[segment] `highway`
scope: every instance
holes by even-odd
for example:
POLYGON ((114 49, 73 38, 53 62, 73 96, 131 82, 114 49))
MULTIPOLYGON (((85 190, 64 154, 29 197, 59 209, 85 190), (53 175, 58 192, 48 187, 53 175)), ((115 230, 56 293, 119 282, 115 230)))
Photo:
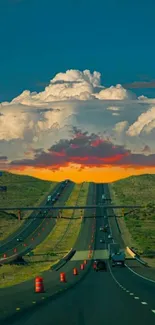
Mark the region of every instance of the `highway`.
MULTIPOLYGON (((17 253, 19 253, 28 247, 35 248, 39 243, 43 241, 55 225, 56 219, 48 218, 47 220, 47 216, 53 215, 53 216, 57 215, 57 211, 52 212, 51 214, 50 210, 48 213, 44 214, 42 212, 43 218, 39 218, 40 215, 33 212, 33 214, 24 224, 15 234, 12 234, 11 238, 4 242, 0 247, 0 257, 3 258, 3 254, 5 253, 8 257, 13 255, 14 253, 15 255, 14 251, 15 247, 17 249, 17 253), (19 243, 17 242, 17 238, 19 238, 20 236, 23 240, 23 242, 19 243), (31 219, 33 215, 34 219, 31 219)), ((55 197, 58 192, 61 193, 59 198, 58 199, 60 203, 64 204, 68 198, 74 186, 74 183, 70 182, 69 182, 63 190, 61 190, 62 186, 61 182, 57 187, 56 185, 55 191, 51 193, 52 197, 55 197)), ((47 203, 47 197, 44 203, 48 204, 47 203)))
MULTIPOLYGON (((155 280, 155 270, 154 268, 146 267, 138 262, 137 260, 131 259, 132 260, 127 260, 126 263, 127 267, 132 269, 132 271, 137 273, 140 275, 153 280, 154 282, 155 280)), ((123 241, 121 236, 120 231, 117 224, 116 219, 115 217, 109 217, 109 222, 112 234, 113 234, 113 237, 118 244, 119 242, 120 247, 125 249, 126 247, 125 243, 123 241)), ((104 186, 104 190, 107 198, 110 198, 110 194, 108 184, 105 184, 104 186)), ((113 209, 108 209, 107 214, 108 212, 108 216, 115 216, 113 209)))
MULTIPOLYGON (((151 325, 155 324, 155 301, 154 297, 155 285, 137 276, 126 268, 112 268, 107 260, 108 272, 96 272, 91 268, 84 278, 75 286, 53 299, 45 301, 42 305, 36 306, 36 308, 28 309, 13 317, 3 324, 26 325, 60 325, 64 324, 75 325, 102 325, 104 324, 111 325, 115 323, 129 325, 136 325, 140 322, 141 325, 147 324, 151 325)), ((95 251, 100 251, 102 256, 103 251, 111 240, 108 239, 108 234, 104 234, 99 230, 100 226, 109 223, 108 218, 102 218, 106 215, 102 208, 98 208, 96 213, 103 217, 96 219, 95 251), (102 237, 105 236, 105 244, 99 242, 102 237)), ((90 241, 92 229, 92 219, 86 219, 82 227, 80 235, 75 246, 78 251, 86 251, 90 241)), ((69 282, 73 276, 71 273, 73 266, 79 265, 80 261, 75 261, 73 256, 73 260, 69 262, 61 269, 66 272, 68 281, 69 282)), ((106 189, 106 185, 98 184, 96 191, 97 203, 101 196, 106 189)), ((31 299, 41 299, 42 294, 36 298, 32 297, 29 286, 27 284, 27 292, 22 296, 23 300, 31 299)), ((0 298, 6 291, 0 292, 0 298)), ((54 282, 55 284, 58 278, 56 275, 54 282)), ((52 290, 52 279, 51 282, 51 288, 47 294, 52 290)), ((14 294, 18 291, 15 287, 14 294)), ((19 300, 16 305, 19 305, 19 300)), ((8 293, 9 296, 9 288, 8 293)))

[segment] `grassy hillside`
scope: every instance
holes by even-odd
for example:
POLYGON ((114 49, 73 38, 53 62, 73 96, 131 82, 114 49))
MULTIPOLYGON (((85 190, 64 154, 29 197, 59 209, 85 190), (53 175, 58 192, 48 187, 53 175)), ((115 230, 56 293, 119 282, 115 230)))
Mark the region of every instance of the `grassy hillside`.
MULTIPOLYGON (((56 185, 56 183, 52 183, 48 181, 44 181, 39 179, 28 176, 17 175, 6 172, 3 172, 3 174, 0 178, 0 186, 5 185, 7 186, 7 194, 0 192, 0 207, 13 206, 13 207, 32 206, 30 205, 36 206, 40 204, 48 194, 48 192, 52 190, 56 185)), ((0 212, 0 240, 5 238, 14 231, 21 225, 23 221, 18 222, 17 215, 17 211, 12 211, 12 214, 9 210, 8 212, 0 212)), ((28 211, 26 212, 22 212, 22 216, 25 218, 32 212, 28 211)))
MULTIPOLYGON (((132 242, 132 246, 134 246, 138 249, 139 253, 148 254, 155 251, 155 208, 152 206, 155 206, 155 175, 145 174, 147 175, 135 176, 129 177, 125 179, 111 183, 109 187, 111 192, 113 203, 124 204, 130 204, 149 205, 142 209, 135 209, 129 214, 124 217, 125 225, 123 230, 126 231, 125 226, 131 235, 130 239, 128 235, 127 241, 132 242)), ((119 224, 123 227, 123 220, 121 219, 119 224)), ((130 210, 125 209, 125 213, 130 210)), ((120 211, 115 214, 120 215, 120 211)))

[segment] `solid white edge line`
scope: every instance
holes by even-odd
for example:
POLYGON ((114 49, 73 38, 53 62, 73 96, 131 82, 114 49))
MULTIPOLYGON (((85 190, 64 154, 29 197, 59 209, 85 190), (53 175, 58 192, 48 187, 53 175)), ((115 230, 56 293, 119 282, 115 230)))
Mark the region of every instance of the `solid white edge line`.
POLYGON ((125 265, 131 272, 140 277, 144 279, 145 280, 149 281, 153 283, 155 283, 155 281, 145 277, 139 274, 134 271, 126 264, 125 265))

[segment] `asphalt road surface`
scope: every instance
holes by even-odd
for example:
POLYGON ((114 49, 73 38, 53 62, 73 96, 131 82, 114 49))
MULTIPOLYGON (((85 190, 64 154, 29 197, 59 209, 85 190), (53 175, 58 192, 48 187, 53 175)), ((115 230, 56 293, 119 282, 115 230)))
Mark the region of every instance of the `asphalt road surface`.
MULTIPOLYGON (((140 275, 155 281, 155 268, 147 267, 141 264, 141 263, 134 259, 132 259, 126 261, 126 264, 130 271, 131 268, 132 270, 132 271, 137 273, 140 275)), ((122 248, 126 248, 126 246, 121 236, 120 230, 117 223, 113 209, 108 209, 108 215, 113 216, 115 217, 109 217, 109 222, 112 234, 113 234, 113 238, 115 239, 115 242, 119 243, 120 247, 122 248)), ((104 184, 104 190, 107 198, 110 198, 110 194, 108 184, 104 184)))
MULTIPOLYGON (((79 269, 80 264, 80 260, 68 262, 60 271, 50 271, 44 272, 44 279, 45 293, 43 294, 36 295, 34 291, 34 280, 30 280, 14 286, 5 288, 0 290, 0 302, 1 300, 0 309, 0 324, 3 324, 2 318, 4 320, 4 324, 14 324, 14 318, 18 320, 20 316, 21 322, 22 323, 24 316, 28 315, 28 311, 24 312, 25 308, 29 308, 33 306, 33 302, 39 302, 43 298, 47 298, 57 291, 57 289, 61 289, 62 285, 59 281, 59 273, 63 271, 67 273, 67 283, 62 286, 66 286, 71 283, 71 280, 74 284, 75 277, 73 275, 73 267, 77 267, 79 269), (18 315, 18 310, 16 313, 16 308, 20 308, 21 311, 18 315), (15 313, 14 317, 11 316, 15 313)), ((79 236, 75 244, 74 248, 78 250, 85 249, 83 250, 88 251, 88 247, 91 241, 92 231, 92 225, 94 222, 94 218, 88 218, 82 222, 81 229, 79 236)), ((89 204, 95 201, 95 185, 91 184, 89 188, 87 202, 89 204)), ((85 211, 85 217, 91 214, 91 210, 85 211)))
MULTIPOLYGON (((3 254, 5 253, 8 257, 13 255, 14 254, 14 250, 16 247, 18 253, 30 247, 33 249, 35 247, 46 238, 46 237, 55 225, 56 219, 48 218, 53 215, 51 214, 56 215, 58 211, 53 211, 52 213, 48 212, 45 214, 42 213, 41 215, 38 213, 34 215, 35 219, 32 219, 32 218, 27 220, 22 228, 6 243, 1 245, 0 248, 0 257, 3 258, 3 254), (18 238, 22 236, 23 242, 19 243, 17 242, 17 238, 18 238)), ((56 187, 55 191, 51 193, 52 197, 55 197, 58 192, 60 192, 61 194, 59 198, 58 197, 59 204, 64 204, 68 198, 72 190, 73 190, 74 184, 70 182, 66 186, 62 191, 61 193, 60 190, 62 183, 61 183, 56 187)), ((47 199, 46 197, 45 203, 47 204, 47 199)))
MULTIPOLYGON (((56 299, 35 309, 36 310, 27 311, 20 319, 16 318, 16 321, 11 323, 17 325, 21 324, 24 325, 60 325, 64 324, 73 325, 104 325, 102 324, 110 325, 115 324, 136 325, 139 323, 142 325, 147 324, 151 325, 155 324, 155 301, 154 297, 155 285, 144 280, 133 274, 126 268, 112 268, 107 260, 108 272, 96 272, 91 268, 86 277, 74 287, 56 298, 56 299)), ((107 224, 108 222, 107 218, 102 218, 107 214, 103 210, 103 208, 97 208, 97 215, 102 217, 96 220, 96 229, 95 250, 101 250, 105 248, 110 240, 107 238, 108 234, 105 235, 105 244, 100 243, 100 240, 103 235, 99 229, 103 224, 107 224)), ((87 237, 89 240, 89 232, 91 232, 90 222, 93 222, 88 219, 87 223, 87 227, 83 226, 83 231, 81 231, 80 244, 80 248, 87 249, 84 247, 89 241, 81 239, 87 237)), ((98 202, 104 191, 104 185, 98 183, 97 188, 97 200, 98 202)), ((69 269, 70 262, 65 266, 69 269)), ((78 244, 76 248, 78 249, 78 244)))

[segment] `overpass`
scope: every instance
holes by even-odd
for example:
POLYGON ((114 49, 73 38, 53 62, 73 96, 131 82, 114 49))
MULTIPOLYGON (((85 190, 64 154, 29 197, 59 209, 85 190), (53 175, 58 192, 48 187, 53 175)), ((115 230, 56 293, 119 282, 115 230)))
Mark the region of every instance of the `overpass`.
POLYGON ((48 206, 30 207, 0 207, 0 211, 9 211, 18 210, 22 211, 27 210, 63 210, 75 210, 82 209, 80 210, 88 209, 103 208, 107 209, 111 208, 112 209, 129 208, 139 209, 140 208, 144 208, 147 206, 139 205, 111 205, 97 204, 99 205, 94 205, 76 206, 48 206))

